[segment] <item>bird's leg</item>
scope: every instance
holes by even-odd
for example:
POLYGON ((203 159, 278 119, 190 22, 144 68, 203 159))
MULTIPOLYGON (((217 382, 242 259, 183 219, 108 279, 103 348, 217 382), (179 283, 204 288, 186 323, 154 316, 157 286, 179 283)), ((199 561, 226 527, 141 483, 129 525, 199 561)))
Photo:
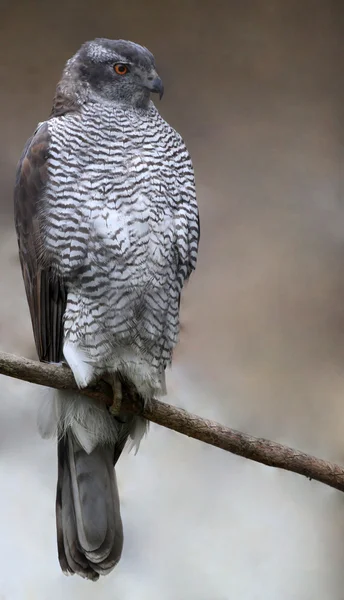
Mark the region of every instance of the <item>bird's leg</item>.
POLYGON ((113 395, 113 402, 112 404, 109 408, 110 413, 115 416, 119 414, 121 409, 122 399, 122 384, 119 378, 115 375, 114 374, 112 383, 113 395))
POLYGON ((122 390, 122 384, 120 379, 117 374, 111 373, 112 374, 102 375, 102 379, 112 387, 113 393, 113 403, 108 409, 111 415, 118 416, 121 410, 122 398, 123 397, 122 390))

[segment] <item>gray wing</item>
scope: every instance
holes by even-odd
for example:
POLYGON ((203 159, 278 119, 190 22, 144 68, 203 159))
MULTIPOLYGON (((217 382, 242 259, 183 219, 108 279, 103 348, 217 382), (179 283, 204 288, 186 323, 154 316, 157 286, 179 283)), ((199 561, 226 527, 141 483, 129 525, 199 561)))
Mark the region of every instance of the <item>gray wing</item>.
POLYGON ((171 363, 173 350, 178 340, 179 330, 179 313, 182 288, 196 266, 200 233, 199 214, 196 196, 195 180, 192 161, 181 137, 175 131, 174 144, 171 158, 175 166, 174 174, 178 198, 174 208, 174 223, 175 227, 173 276, 170 285, 170 296, 162 349, 162 360, 164 368, 171 363))
POLYGON ((178 205, 176 220, 177 229, 176 248, 178 256, 178 269, 177 273, 178 283, 181 291, 184 284, 188 279, 193 271, 196 267, 200 234, 200 223, 198 206, 196 197, 196 193, 194 173, 192 162, 189 154, 182 139, 180 138, 181 145, 179 155, 178 180, 180 188, 180 201, 178 205))
POLYGON ((62 361, 63 337, 63 318, 66 302, 66 290, 62 280, 53 269, 43 252, 42 227, 40 212, 40 205, 45 189, 48 177, 47 162, 49 154, 49 135, 47 123, 42 123, 28 141, 25 147, 17 169, 14 197, 15 217, 15 222, 19 248, 19 253, 25 288, 30 311, 36 348, 40 361, 57 362, 62 361))

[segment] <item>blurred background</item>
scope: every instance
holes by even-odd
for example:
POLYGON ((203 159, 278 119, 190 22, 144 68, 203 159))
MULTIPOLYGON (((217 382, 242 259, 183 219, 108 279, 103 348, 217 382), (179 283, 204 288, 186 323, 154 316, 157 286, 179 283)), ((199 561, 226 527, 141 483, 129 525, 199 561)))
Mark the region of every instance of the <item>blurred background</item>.
MULTIPOLYGON (((202 225, 202 234, 198 269, 187 288, 182 307, 183 333, 169 381, 169 401, 257 436, 265 436, 331 460, 344 462, 344 266, 343 159, 344 124, 343 53, 344 4, 339 0, 169 0, 129 0, 119 3, 108 0, 2 0, 0 8, 0 124, 2 141, 0 151, 0 349, 36 357, 20 271, 12 215, 12 191, 16 164, 26 139, 50 111, 54 89, 66 60, 88 39, 103 37, 130 39, 147 46, 155 55, 166 92, 158 110, 184 137, 194 160, 202 225)), ((340 493, 295 475, 269 469, 153 426, 137 454, 122 456, 118 468, 125 534, 124 556, 116 571, 96 584, 61 575, 58 565, 55 536, 56 443, 41 440, 36 431, 36 410, 41 388, 1 377, 0 428, 0 600, 110 599, 139 600, 344 600, 344 499, 340 493)))

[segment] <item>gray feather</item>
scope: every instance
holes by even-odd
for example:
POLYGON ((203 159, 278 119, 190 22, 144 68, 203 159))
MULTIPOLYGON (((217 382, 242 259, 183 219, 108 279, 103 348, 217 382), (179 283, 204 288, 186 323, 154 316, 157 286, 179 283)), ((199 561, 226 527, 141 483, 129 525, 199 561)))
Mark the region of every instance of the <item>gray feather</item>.
POLYGON ((63 552, 63 561, 60 560, 63 570, 75 572, 84 577, 96 580, 99 574, 104 574, 112 570, 119 560, 121 555, 123 544, 123 534, 118 493, 113 463, 114 447, 108 446, 98 447, 89 454, 77 443, 72 431, 68 431, 59 441, 59 469, 57 503, 57 520, 58 536, 61 537, 63 552))

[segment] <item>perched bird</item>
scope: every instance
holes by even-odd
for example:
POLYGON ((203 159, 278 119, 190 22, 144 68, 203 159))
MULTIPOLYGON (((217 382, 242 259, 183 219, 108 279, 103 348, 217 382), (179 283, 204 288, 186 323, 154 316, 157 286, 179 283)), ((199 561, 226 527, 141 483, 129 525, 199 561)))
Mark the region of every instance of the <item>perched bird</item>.
MULTIPOLYGON (((135 43, 121 40, 96 39, 82 45, 78 52, 67 62, 57 89, 50 118, 40 124, 25 146, 17 171, 15 190, 15 219, 21 265, 39 360, 47 362, 67 362, 80 389, 103 377, 112 383, 117 405, 127 385, 133 386, 143 403, 165 392, 165 369, 171 362, 173 349, 178 337, 180 296, 183 285, 195 267, 199 240, 199 220, 192 163, 182 138, 160 115, 150 97, 151 92, 163 95, 163 84, 156 71, 154 57, 147 49, 135 43)), ((116 415, 79 393, 57 392, 51 410, 42 413, 40 427, 43 436, 58 433, 58 476, 56 510, 59 561, 64 573, 75 573, 92 580, 111 571, 121 557, 123 533, 114 467, 128 438, 138 443, 145 430, 145 423, 140 418, 121 411, 116 415)))

